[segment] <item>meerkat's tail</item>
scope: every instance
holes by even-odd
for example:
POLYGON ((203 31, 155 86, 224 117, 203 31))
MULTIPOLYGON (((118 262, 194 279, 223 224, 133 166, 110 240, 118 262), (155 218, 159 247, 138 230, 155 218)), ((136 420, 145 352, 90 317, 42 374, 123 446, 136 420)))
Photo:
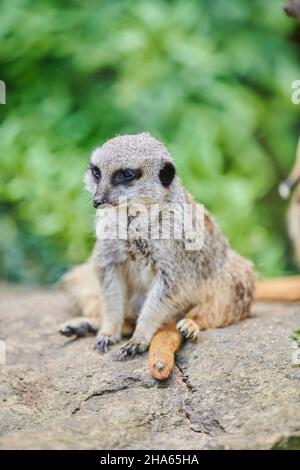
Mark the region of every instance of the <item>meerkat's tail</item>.
POLYGON ((174 355, 181 345, 183 341, 183 337, 180 332, 176 328, 176 322, 171 322, 162 327, 154 336, 151 342, 148 359, 148 367, 151 374, 154 378, 161 381, 167 379, 170 375, 174 366, 174 355))
POLYGON ((292 276, 284 278, 277 278, 264 280, 257 283, 254 296, 254 301, 286 302, 293 302, 300 301, 300 276, 292 276))

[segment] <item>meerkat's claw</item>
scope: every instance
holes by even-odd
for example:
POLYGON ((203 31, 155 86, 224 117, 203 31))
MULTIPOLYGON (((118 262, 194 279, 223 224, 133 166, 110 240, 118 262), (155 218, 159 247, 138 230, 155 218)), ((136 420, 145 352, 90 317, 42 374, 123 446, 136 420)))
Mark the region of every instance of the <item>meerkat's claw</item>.
POLYGON ((195 321, 191 319, 183 319, 178 322, 176 326, 178 331, 180 332, 185 339, 190 339, 195 342, 198 338, 200 330, 199 327, 195 321))
POLYGON ((144 352, 148 349, 148 345, 144 343, 135 342, 133 341, 129 341, 121 348, 119 352, 114 358, 118 361, 123 361, 127 359, 132 359, 137 355, 135 354, 140 354, 144 352))
POLYGON ((111 345, 115 344, 118 340, 116 337, 108 335, 99 335, 97 338, 96 343, 94 347, 94 350, 96 350, 102 353, 106 353, 111 345))
POLYGON ((88 320, 83 318, 84 319, 74 319, 67 322, 61 325, 58 332, 67 337, 75 336, 80 337, 86 336, 86 335, 94 333, 95 331, 92 326, 89 322, 88 320))

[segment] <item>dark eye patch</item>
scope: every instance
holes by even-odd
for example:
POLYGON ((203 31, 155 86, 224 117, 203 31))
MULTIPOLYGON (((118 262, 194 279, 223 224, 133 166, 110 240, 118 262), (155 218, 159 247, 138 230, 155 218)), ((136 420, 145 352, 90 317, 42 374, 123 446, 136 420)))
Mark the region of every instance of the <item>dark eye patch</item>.
POLYGON ((121 170, 117 170, 112 176, 111 180, 113 185, 116 186, 122 184, 128 184, 133 181, 140 178, 142 175, 142 173, 140 169, 119 169, 121 170))
POLYGON ((90 169, 92 174, 96 180, 100 180, 101 176, 101 172, 99 168, 97 166, 90 163, 89 165, 89 169, 90 169))

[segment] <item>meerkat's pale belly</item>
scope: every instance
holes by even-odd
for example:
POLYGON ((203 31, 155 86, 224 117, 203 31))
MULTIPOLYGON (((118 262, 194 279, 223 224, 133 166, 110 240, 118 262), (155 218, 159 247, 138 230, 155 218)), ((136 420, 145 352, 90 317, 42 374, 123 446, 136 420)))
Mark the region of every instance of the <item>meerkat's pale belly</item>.
POLYGON ((126 317, 136 318, 140 312, 146 296, 151 287, 155 277, 156 272, 152 265, 140 260, 134 260, 128 259, 122 268, 122 274, 124 277, 127 289, 127 306, 126 317))
POLYGON ((155 276, 156 272, 150 264, 143 263, 136 261, 128 260, 124 267, 124 273, 128 287, 130 291, 134 291, 138 290, 144 294, 150 289, 155 276))

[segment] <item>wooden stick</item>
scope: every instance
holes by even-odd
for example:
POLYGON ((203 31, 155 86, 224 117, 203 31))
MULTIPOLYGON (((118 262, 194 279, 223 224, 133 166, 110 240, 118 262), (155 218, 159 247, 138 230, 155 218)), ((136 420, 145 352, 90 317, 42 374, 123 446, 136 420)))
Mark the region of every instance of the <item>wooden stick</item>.
POLYGON ((176 352, 183 342, 183 336, 177 331, 175 321, 162 327, 154 336, 150 346, 148 360, 148 367, 151 374, 155 379, 162 381, 167 379, 170 375, 174 366, 174 357, 176 352))
POLYGON ((255 294, 254 299, 255 301, 294 302, 300 300, 300 276, 291 276, 284 278, 276 278, 258 282, 256 286, 255 294))

